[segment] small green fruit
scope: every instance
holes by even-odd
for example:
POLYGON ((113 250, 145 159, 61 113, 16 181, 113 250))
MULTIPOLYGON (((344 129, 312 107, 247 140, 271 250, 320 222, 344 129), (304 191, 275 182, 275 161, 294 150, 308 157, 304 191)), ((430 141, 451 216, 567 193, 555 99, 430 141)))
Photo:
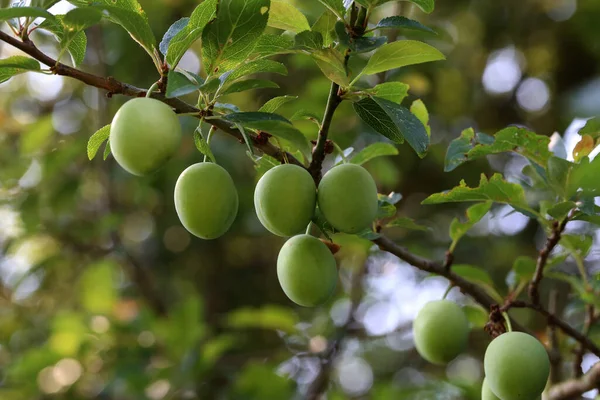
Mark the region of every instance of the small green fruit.
POLYGON ((487 381, 490 388, 501 400, 529 400, 534 399, 541 395, 546 385, 549 376, 550 366, 548 355, 543 345, 532 336, 521 332, 507 332, 494 339, 487 348, 484 359, 484 368, 487 381))
POLYGON ((336 287, 338 274, 335 260, 331 252, 325 244, 315 237, 303 234, 292 237, 285 243, 280 251, 277 262, 277 274, 281 286, 288 298, 299 305, 307 307, 314 307, 322 304, 331 297, 336 287))
POLYGON ((228 231, 236 217, 238 209, 238 195, 233 180, 226 170, 214 163, 205 162, 192 165, 182 172, 176 183, 174 192, 175 208, 181 222, 186 229, 194 235, 203 239, 216 239, 228 231))
POLYGON ((112 154, 120 166, 130 173, 139 176, 146 175, 160 168, 177 150, 180 144, 182 133, 178 118, 169 106, 157 100, 149 98, 136 98, 125 103, 118 111, 113 118, 110 129, 110 145, 112 154))
POLYGON ((285 237, 295 235, 302 232, 310 222, 314 214, 316 203, 316 186, 312 177, 306 169, 293 164, 284 164, 271 169, 260 178, 254 193, 254 202, 257 215, 262 224, 273 234, 285 237))
POLYGON ((375 182, 371 176, 363 167, 353 164, 343 164, 333 168, 324 175, 318 187, 318 204, 320 210, 328 222, 336 229, 345 233, 357 233, 370 227, 377 214, 378 206, 377 188, 375 182))
POLYGON ((419 312, 413 323, 413 332, 416 349, 423 358, 432 363, 442 365, 448 363, 465 350, 467 344, 469 333, 469 324, 466 315, 460 306, 453 302, 446 300, 428 302, 419 312))

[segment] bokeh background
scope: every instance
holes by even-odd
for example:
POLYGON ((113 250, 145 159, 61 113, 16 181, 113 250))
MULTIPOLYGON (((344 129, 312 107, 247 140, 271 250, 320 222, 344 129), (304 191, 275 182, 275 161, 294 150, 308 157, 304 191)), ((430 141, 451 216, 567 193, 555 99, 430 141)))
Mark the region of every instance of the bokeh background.
MULTIPOLYGON (((191 139, 197 120, 181 118, 186 135, 176 158, 154 175, 140 179, 124 172, 112 159, 87 161, 86 141, 94 131, 109 122, 125 97, 106 98, 103 92, 65 77, 28 73, 0 85, 0 396, 3 400, 64 399, 299 399, 320 371, 319 353, 328 348, 340 325, 345 324, 353 297, 357 303, 354 319, 334 363, 328 399, 479 399, 483 353, 490 339, 478 325, 472 330, 469 351, 444 368, 427 364, 414 350, 410 323, 423 303, 441 297, 448 283, 442 278, 430 277, 359 240, 340 236, 340 282, 335 297, 322 308, 299 309, 283 295, 276 278, 276 257, 284 239, 268 234, 255 216, 252 197, 257 174, 244 146, 219 133, 211 144, 218 162, 233 175, 240 195, 240 212, 231 231, 216 241, 203 241, 190 235, 181 227, 174 210, 172 194, 176 178, 188 165, 203 160, 191 139)), ((418 253, 441 260, 449 243, 448 228, 451 219, 464 214, 465 205, 420 206, 427 195, 455 186, 463 177, 470 186, 478 183, 480 173, 504 172, 510 180, 518 180, 525 161, 517 156, 495 156, 443 173, 446 145, 468 126, 490 134, 510 124, 522 124, 543 135, 554 135, 555 150, 570 153, 577 140, 577 129, 600 110, 600 2, 596 0, 441 0, 430 16, 404 2, 391 2, 378 9, 372 20, 401 13, 438 30, 439 36, 400 32, 435 45, 447 55, 447 61, 404 68, 375 79, 400 80, 410 84, 409 102, 421 97, 430 111, 433 145, 423 161, 404 145, 399 156, 374 159, 365 165, 376 179, 381 193, 400 192, 399 215, 409 216, 432 229, 424 232, 390 229, 389 236, 418 253)), ((490 272, 500 293, 505 293, 514 259, 520 255, 534 256, 545 236, 534 222, 504 206, 498 206, 457 246, 456 262, 478 266, 490 272)), ((85 70, 148 88, 157 78, 151 61, 120 26, 104 24, 89 29, 85 70)), ((299 97, 279 111, 288 117, 301 108, 321 115, 330 86, 310 58, 298 55, 279 57, 289 69, 289 77, 272 76, 281 87, 235 95, 228 99, 244 110, 255 110, 273 96, 288 94, 299 97)), ((342 104, 333 121, 332 138, 343 147, 361 148, 382 138, 363 125, 348 104, 342 104)), ((197 2, 190 0, 140 0, 159 39, 173 21, 190 14, 197 2)), ((544 297, 552 287, 559 289, 558 308, 575 327, 582 324, 582 304, 570 297, 568 286, 548 281, 541 287, 544 297)), ((525 310, 513 314, 546 341, 544 321, 525 310)), ((317 0, 297 0, 293 3, 314 22, 323 10, 317 0)), ((180 62, 183 68, 200 74, 199 43, 180 62)), ((54 39, 39 31, 32 38, 46 53, 57 55, 54 39)), ((599 234, 585 264, 593 274, 600 270, 599 234)), ((315 124, 297 123, 310 139, 316 136, 315 124)), ((570 223, 568 231, 592 232, 587 223, 570 223)), ((62 14, 73 6, 61 0, 51 11, 62 14)), ((19 53, 0 42, 1 58, 19 53)), ((454 290, 449 297, 466 304, 470 301, 454 290)), ((586 369, 597 359, 587 354, 582 361, 586 369)))

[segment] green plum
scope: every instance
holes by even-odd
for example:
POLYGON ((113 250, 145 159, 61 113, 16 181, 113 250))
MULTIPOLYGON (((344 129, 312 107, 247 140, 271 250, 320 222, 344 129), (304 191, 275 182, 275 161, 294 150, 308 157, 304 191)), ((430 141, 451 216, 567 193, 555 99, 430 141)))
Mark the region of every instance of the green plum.
POLYGON ((483 384, 482 387, 482 391, 481 396, 482 400, 502 400, 494 394, 491 389, 487 383, 487 379, 484 378, 483 384))
POLYGON ((125 103, 117 112, 112 121, 110 129, 110 145, 112 154, 119 165, 131 174, 142 176, 153 172, 160 168, 165 162, 173 156, 179 147, 182 134, 181 127, 177 116, 169 106, 157 100, 149 98, 136 98, 125 103))
POLYGON ((300 166, 289 164, 283 164, 271 169, 260 178, 254 193, 254 202, 257 215, 264 227, 274 234, 283 237, 292 236, 302 232, 310 222, 314 214, 316 203, 316 186, 312 177, 308 171, 300 166))
POLYGON ((329 248, 321 241, 315 237, 303 234, 292 237, 284 244, 279 253, 277 261, 277 274, 281 287, 288 298, 299 305, 307 307, 314 307, 322 304, 330 298, 336 288, 338 276, 336 262, 329 248))
POLYGON ((448 300, 440 300, 427 303, 419 312, 413 323, 413 333, 415 345, 417 350, 422 357, 431 363, 441 365, 448 363, 465 350, 467 343, 470 329, 468 320, 464 312, 460 306, 455 303, 448 300))
POLYGON ((371 176, 363 167, 353 164, 342 164, 333 168, 324 175, 318 187, 318 206, 326 220, 337 230, 346 233, 354 234, 370 227, 377 214, 378 206, 377 188, 375 182, 371 176))
POLYGON ((176 183, 174 192, 175 208, 181 222, 189 232, 202 239, 214 239, 220 237, 229 230, 237 214, 239 201, 237 191, 230 175, 225 169, 214 163, 205 162, 192 165, 182 172, 176 183))
POLYGON ((501 400, 529 400, 534 399, 541 395, 546 385, 549 376, 550 368, 549 358, 545 348, 537 339, 530 335, 520 332, 508 332, 499 336, 492 341, 486 350, 484 360, 484 368, 487 381, 490 388, 501 400))

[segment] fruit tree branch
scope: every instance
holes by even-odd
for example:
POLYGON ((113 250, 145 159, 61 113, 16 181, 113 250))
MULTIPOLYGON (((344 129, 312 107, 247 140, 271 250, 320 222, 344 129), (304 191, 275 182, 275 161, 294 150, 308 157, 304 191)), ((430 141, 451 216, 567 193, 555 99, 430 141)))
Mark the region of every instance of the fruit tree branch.
POLYGON ((577 398, 584 393, 600 386, 600 362, 597 362, 582 378, 567 380, 550 388, 547 399, 550 400, 565 400, 577 398))

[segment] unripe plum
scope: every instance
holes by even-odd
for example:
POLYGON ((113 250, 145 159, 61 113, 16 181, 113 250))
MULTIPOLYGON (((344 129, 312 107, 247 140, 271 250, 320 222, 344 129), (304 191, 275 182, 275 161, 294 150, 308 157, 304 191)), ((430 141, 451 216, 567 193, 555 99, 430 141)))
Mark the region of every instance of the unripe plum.
POLYGON ((313 217, 316 205, 316 186, 312 177, 308 171, 300 166, 289 164, 283 164, 271 169, 260 178, 254 193, 254 202, 257 215, 262 224, 272 233, 283 237, 296 235, 305 229, 313 217))
POLYGON ((139 176, 146 175, 160 168, 175 153, 179 146, 182 134, 180 124, 177 116, 169 106, 157 100, 149 98, 136 98, 125 103, 117 112, 112 121, 110 129, 110 145, 112 154, 120 166, 130 173, 139 176))
POLYGON ((549 376, 550 368, 549 358, 545 348, 537 339, 530 335, 520 332, 507 332, 494 339, 487 348, 484 359, 484 368, 487 381, 490 388, 501 400, 529 400, 536 399, 543 392, 549 376))
POLYGON ((442 365, 448 363, 466 349, 470 327, 466 315, 460 306, 455 303, 448 300, 439 300, 427 303, 419 312, 413 323, 413 332, 416 349, 423 358, 432 363, 442 365))
POLYGON ((236 217, 238 209, 238 194, 231 176, 225 169, 214 163, 205 162, 192 165, 182 172, 176 183, 174 192, 175 208, 181 222, 186 229, 197 237, 204 239, 216 239, 228 231, 236 217))
POLYGON ((488 384, 487 383, 487 379, 484 378, 483 384, 482 387, 482 391, 481 396, 482 400, 502 400, 496 396, 492 391, 488 384))
POLYGON ((353 164, 343 164, 333 168, 324 175, 318 187, 318 202, 319 208, 326 220, 336 229, 345 233, 357 233, 369 227, 377 215, 378 206, 377 187, 372 177, 363 167, 353 164))
POLYGON ((301 234, 289 239, 280 250, 277 262, 277 274, 281 287, 288 298, 299 305, 307 307, 314 307, 322 304, 331 297, 336 287, 338 274, 335 260, 331 252, 325 244, 314 236, 301 234))

